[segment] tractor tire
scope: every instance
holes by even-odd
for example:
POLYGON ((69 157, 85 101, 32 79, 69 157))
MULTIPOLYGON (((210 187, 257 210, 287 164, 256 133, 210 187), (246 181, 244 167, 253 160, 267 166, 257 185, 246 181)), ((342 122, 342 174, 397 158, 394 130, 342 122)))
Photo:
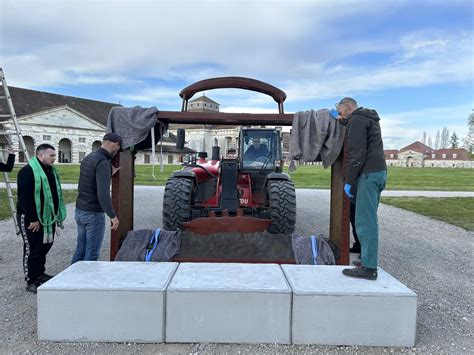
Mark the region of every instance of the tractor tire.
POLYGON ((191 179, 179 177, 173 177, 168 179, 165 188, 163 200, 163 228, 166 230, 174 231, 181 228, 181 223, 186 222, 190 220, 193 189, 194 182, 191 179))
POLYGON ((296 197, 294 185, 292 181, 284 180, 277 180, 269 182, 267 189, 268 193, 269 213, 270 217, 273 221, 268 228, 268 231, 272 234, 291 234, 294 232, 296 221, 296 197))

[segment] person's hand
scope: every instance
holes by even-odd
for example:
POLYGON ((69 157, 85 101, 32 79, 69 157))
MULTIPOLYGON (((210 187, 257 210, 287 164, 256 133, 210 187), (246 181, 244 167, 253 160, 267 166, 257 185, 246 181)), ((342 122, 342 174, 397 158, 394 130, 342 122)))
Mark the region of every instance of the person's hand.
POLYGON ((14 149, 11 145, 7 147, 7 152, 10 154, 15 154, 15 150, 14 149))
POLYGON ((119 219, 116 217, 115 217, 111 219, 111 229, 113 230, 117 230, 119 226, 119 219))
POLYGON ((347 183, 345 183, 344 187, 344 191, 348 198, 353 198, 354 196, 350 193, 351 187, 351 185, 347 183))
POLYGON ((28 230, 31 230, 33 232, 38 232, 41 226, 39 221, 35 221, 37 222, 30 222, 29 227, 28 225, 28 230))
POLYGON ((338 119, 340 116, 337 110, 335 109, 331 109, 330 112, 331 117, 335 119, 338 119))

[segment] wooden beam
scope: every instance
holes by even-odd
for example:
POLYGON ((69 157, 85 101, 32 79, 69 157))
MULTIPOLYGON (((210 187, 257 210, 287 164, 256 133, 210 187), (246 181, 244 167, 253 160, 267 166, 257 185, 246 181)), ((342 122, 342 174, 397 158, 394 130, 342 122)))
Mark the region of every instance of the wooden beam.
POLYGON ((201 124, 224 125, 257 125, 292 126, 294 114, 262 114, 240 113, 207 112, 190 112, 160 111, 156 114, 159 122, 173 124, 201 124))
POLYGON ((348 265, 350 261, 349 254, 349 201, 344 193, 344 161, 345 145, 341 152, 341 153, 331 168, 331 190, 330 213, 330 240, 338 246, 340 251, 340 258, 336 261, 338 265, 348 265))
POLYGON ((115 231, 111 231, 110 261, 113 261, 120 247, 128 232, 129 231, 133 230, 134 206, 134 155, 129 151, 117 153, 113 163, 116 166, 120 166, 120 170, 112 177, 112 201, 114 209, 119 219, 119 228, 115 231))

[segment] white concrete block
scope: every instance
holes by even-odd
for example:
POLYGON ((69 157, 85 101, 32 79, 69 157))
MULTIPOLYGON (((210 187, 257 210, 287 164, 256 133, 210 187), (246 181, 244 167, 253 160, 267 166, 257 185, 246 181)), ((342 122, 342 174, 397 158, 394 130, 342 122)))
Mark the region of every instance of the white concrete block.
POLYGON ((83 261, 75 264, 38 288, 38 338, 42 340, 63 341, 105 341, 164 342, 165 291, 177 267, 177 263, 113 262, 91 262, 83 261))
POLYGON ((347 266, 281 265, 293 292, 292 327, 292 340, 294 344, 309 344, 412 347, 415 343, 417 304, 417 295, 382 269, 378 269, 378 279, 373 281, 351 278, 344 276, 341 271, 347 266))
POLYGON ((228 343, 290 343, 291 290, 278 264, 255 264, 181 263, 178 268, 167 290, 166 319, 166 342, 205 342, 228 343))

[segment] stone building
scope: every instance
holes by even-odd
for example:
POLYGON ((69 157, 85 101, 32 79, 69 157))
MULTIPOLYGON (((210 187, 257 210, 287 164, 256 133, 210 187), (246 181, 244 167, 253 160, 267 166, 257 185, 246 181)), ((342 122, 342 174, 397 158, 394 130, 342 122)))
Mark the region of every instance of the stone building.
POLYGON ((474 162, 470 158, 469 152, 464 149, 457 148, 455 149, 443 149, 435 150, 420 142, 417 141, 399 150, 385 150, 384 153, 387 164, 387 166, 410 167, 432 167, 455 168, 474 168, 474 162))
MULTIPOLYGON (((56 148, 58 155, 57 163, 79 163, 86 155, 100 146, 105 132, 109 110, 118 104, 80 98, 9 86, 9 88, 18 121, 22 130, 23 136, 28 153, 32 156, 37 146, 43 143, 48 143, 56 148)), ((191 152, 191 149, 179 150, 175 148, 176 137, 172 134, 162 140, 163 164, 174 164, 180 162, 184 153, 191 152)), ((137 152, 136 163, 146 164, 151 161, 151 151, 137 152)), ((20 152, 17 156, 17 162, 25 162, 25 158, 20 151, 19 143, 16 135, 12 135, 11 140, 16 151, 20 152)), ((0 131, 13 129, 12 123, 3 118, 0 122, 0 131)), ((7 137, 0 135, 0 148, 5 149, 8 142, 7 137)), ((1 100, 0 109, 0 114, 8 113, 5 100, 1 100)), ((156 162, 160 162, 160 153, 161 146, 159 142, 156 147, 156 162)))
MULTIPOLYGON (((184 125, 170 125, 170 131, 176 133, 177 128, 184 128, 186 131, 186 137, 187 147, 198 152, 207 152, 210 157, 212 152, 212 147, 218 145, 221 149, 222 153, 231 148, 238 148, 238 138, 240 130, 240 126, 230 125, 206 125, 202 124, 184 125)), ((192 112, 219 112, 220 105, 216 102, 208 97, 204 95, 189 101, 187 111, 192 112)))

